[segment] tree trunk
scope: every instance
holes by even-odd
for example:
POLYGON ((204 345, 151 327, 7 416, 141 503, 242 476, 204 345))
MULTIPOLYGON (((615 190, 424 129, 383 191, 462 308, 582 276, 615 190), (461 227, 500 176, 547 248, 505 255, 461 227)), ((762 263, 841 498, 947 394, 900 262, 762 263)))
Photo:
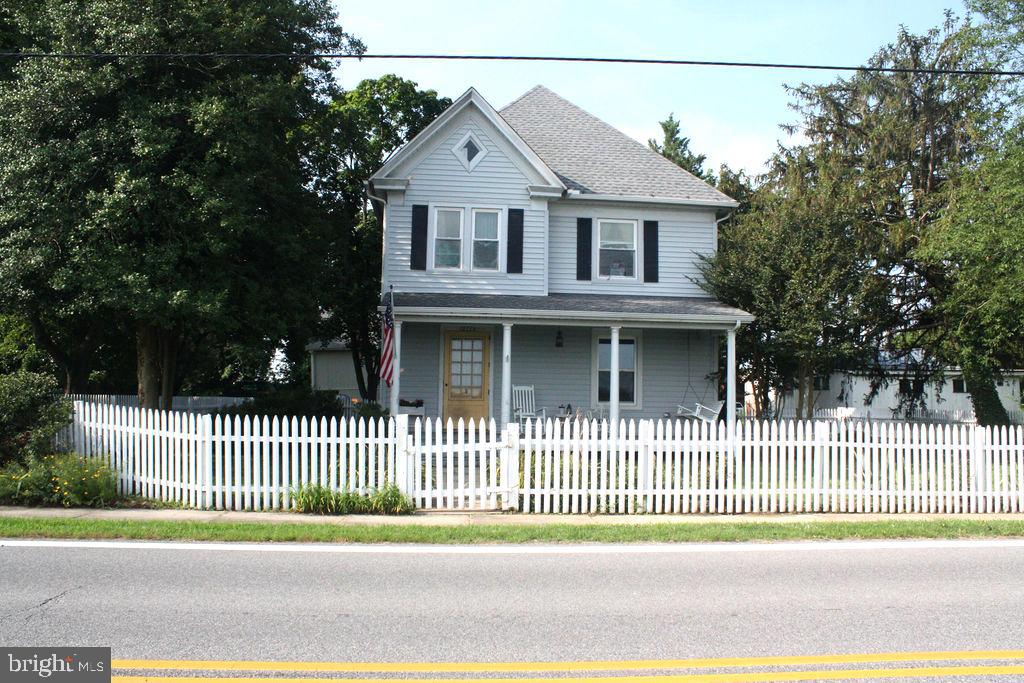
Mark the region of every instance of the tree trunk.
POLYGON ((160 336, 158 330, 152 325, 139 323, 136 328, 137 350, 137 372, 139 407, 146 409, 158 409, 160 405, 160 384, 161 380, 160 365, 160 336))
POLYGON ((805 405, 805 376, 806 374, 804 366, 801 364, 798 369, 796 381, 796 393, 797 403, 795 407, 795 417, 798 419, 802 419, 805 405))
POLYGON ((350 342, 350 348, 354 371, 357 382, 357 386, 360 396, 363 400, 368 400, 367 384, 364 378, 361 352, 356 344, 350 342))
POLYGON ((161 332, 159 341, 160 353, 161 387, 161 408, 167 410, 173 409, 173 399, 176 383, 176 378, 178 355, 180 349, 181 335, 177 330, 161 332))
POLYGON ((72 363, 70 367, 65 368, 65 379, 64 392, 66 395, 87 393, 88 389, 88 382, 90 371, 89 365, 83 362, 72 363))
POLYGON ((88 379, 92 365, 92 357, 96 349, 96 344, 88 334, 71 334, 70 341, 72 348, 68 349, 57 343, 50 334, 38 311, 32 311, 27 314, 35 343, 50 356, 64 376, 64 384, 63 389, 65 394, 86 393, 88 386, 88 379))
POLYGON ((1005 425, 1010 424, 1009 416, 998 395, 993 371, 986 364, 969 361, 961 365, 967 391, 969 392, 977 421, 979 425, 1005 425))

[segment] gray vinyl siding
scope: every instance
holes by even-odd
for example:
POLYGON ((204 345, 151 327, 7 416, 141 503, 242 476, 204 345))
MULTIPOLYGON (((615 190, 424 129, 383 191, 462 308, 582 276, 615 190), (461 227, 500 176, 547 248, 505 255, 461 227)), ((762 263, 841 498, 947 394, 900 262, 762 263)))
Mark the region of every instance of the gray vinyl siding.
MULTIPOLYGON (((527 188, 532 182, 509 157, 513 153, 504 141, 499 142, 496 131, 478 115, 467 112, 454 120, 451 134, 415 163, 408 172, 410 181, 402 199, 400 193, 390 193, 385 215, 385 255, 383 286, 393 285, 400 292, 422 292, 499 293, 533 295, 546 295, 546 247, 547 213, 545 201, 531 202, 527 188), (502 256, 507 243, 507 209, 514 208, 524 209, 523 270, 521 274, 505 274, 505 257, 500 258, 500 272, 460 271, 434 271, 428 259, 428 270, 410 270, 412 206, 417 204, 430 205, 430 221, 432 226, 434 206, 447 206, 501 209, 502 256), (472 171, 466 171, 450 150, 471 130, 487 149, 487 154, 472 171)), ((468 209, 465 213, 463 239, 471 240, 473 230, 468 209)))
MULTIPOLYGON (((713 381, 706 378, 717 369, 714 337, 710 332, 662 329, 641 330, 641 408, 621 408, 622 418, 658 418, 667 412, 674 416, 678 404, 692 405, 698 401, 709 403, 718 399, 713 381)), ((563 347, 555 348, 556 326, 513 326, 512 345, 512 384, 534 386, 537 407, 547 407, 550 416, 559 405, 570 404, 575 408, 588 408, 592 406, 593 356, 594 329, 582 327, 562 327, 563 347)), ((440 349, 443 328, 440 324, 406 323, 402 326, 401 397, 405 399, 423 399, 425 416, 436 417, 441 415, 440 394, 441 380, 440 349)), ((491 415, 496 419, 500 418, 502 330, 500 326, 479 326, 474 329, 491 331, 491 415)), ((635 330, 623 329, 624 337, 636 334, 635 330)), ((386 390, 381 400, 388 400, 386 390)), ((604 335, 606 330, 601 328, 598 333, 604 335)))
MULTIPOLYGON (((440 361, 440 326, 435 323, 403 323, 401 331, 400 386, 400 398, 405 399, 423 399, 425 416, 438 416, 440 412, 439 401, 440 361)), ((389 399, 389 390, 382 382, 380 396, 381 404, 387 406, 389 399)))
POLYGON ((697 253, 710 254, 716 249, 716 218, 714 209, 627 204, 590 203, 573 200, 559 200, 549 203, 550 237, 548 264, 549 291, 553 293, 633 293, 646 296, 708 296, 693 280, 700 278, 697 253), (576 276, 576 219, 581 217, 593 219, 594 243, 598 241, 598 218, 634 220, 638 222, 636 269, 638 277, 634 280, 612 280, 595 278, 590 281, 577 281, 576 276), (644 283, 642 275, 643 253, 642 229, 645 219, 659 222, 659 283, 644 283))

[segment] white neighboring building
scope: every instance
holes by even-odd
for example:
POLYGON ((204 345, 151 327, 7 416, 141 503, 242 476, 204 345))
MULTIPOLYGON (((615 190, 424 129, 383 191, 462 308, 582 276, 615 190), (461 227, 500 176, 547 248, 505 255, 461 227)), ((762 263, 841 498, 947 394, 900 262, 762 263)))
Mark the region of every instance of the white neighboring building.
MULTIPOLYGON (((921 392, 922 398, 915 415, 957 421, 973 421, 974 414, 970 396, 958 369, 946 370, 944 382, 927 382, 916 387, 912 383, 923 381, 893 377, 886 386, 881 387, 869 404, 867 398, 871 390, 871 378, 865 374, 839 372, 815 379, 814 411, 829 411, 839 408, 851 408, 855 417, 878 419, 891 419, 906 415, 900 411, 902 397, 921 392)), ((1024 394, 1024 370, 1007 370, 997 382, 997 391, 1012 420, 1022 422, 1022 398, 1024 394)), ((795 417, 796 391, 792 390, 783 394, 781 402, 781 416, 786 419, 795 417)))
POLYGON ((347 342, 336 340, 326 344, 316 341, 307 345, 306 349, 310 355, 311 389, 321 391, 335 391, 357 399, 360 395, 351 353, 347 342))

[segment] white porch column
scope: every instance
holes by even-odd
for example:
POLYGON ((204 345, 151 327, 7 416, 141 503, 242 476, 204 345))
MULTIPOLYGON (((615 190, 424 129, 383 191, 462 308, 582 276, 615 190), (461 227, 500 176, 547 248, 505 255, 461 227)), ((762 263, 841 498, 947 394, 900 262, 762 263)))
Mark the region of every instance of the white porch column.
POLYGON ((620 326, 611 326, 610 368, 609 401, 609 419, 613 433, 617 428, 617 424, 619 420, 619 368, 620 364, 619 353, 619 346, 620 326))
POLYGON ((727 380, 726 395, 727 425, 730 436, 733 434, 736 420, 735 410, 736 398, 736 327, 727 331, 727 380))
POLYGON ((393 339, 393 379, 389 394, 389 409, 392 416, 397 416, 399 412, 400 382, 401 376, 401 330, 402 322, 394 319, 393 339))
POLYGON ((511 406, 512 386, 511 373, 512 323, 503 323, 502 368, 501 418, 501 427, 503 428, 508 425, 511 419, 511 406))

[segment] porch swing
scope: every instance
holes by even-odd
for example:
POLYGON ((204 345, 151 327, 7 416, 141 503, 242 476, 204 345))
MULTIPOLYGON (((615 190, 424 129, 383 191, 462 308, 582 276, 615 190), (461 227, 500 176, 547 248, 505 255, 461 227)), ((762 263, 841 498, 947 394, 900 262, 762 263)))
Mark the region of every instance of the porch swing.
MULTIPOLYGON (((715 423, 718 419, 726 401, 707 402, 707 395, 708 387, 705 383, 699 400, 695 402, 692 408, 687 404, 677 404, 676 416, 691 419, 696 419, 708 423, 715 423)), ((687 387, 682 397, 690 395, 696 396, 698 392, 692 383, 692 376, 688 371, 687 376, 687 387)), ((691 349, 691 335, 688 331, 686 338, 686 356, 689 363, 692 358, 691 349)))

